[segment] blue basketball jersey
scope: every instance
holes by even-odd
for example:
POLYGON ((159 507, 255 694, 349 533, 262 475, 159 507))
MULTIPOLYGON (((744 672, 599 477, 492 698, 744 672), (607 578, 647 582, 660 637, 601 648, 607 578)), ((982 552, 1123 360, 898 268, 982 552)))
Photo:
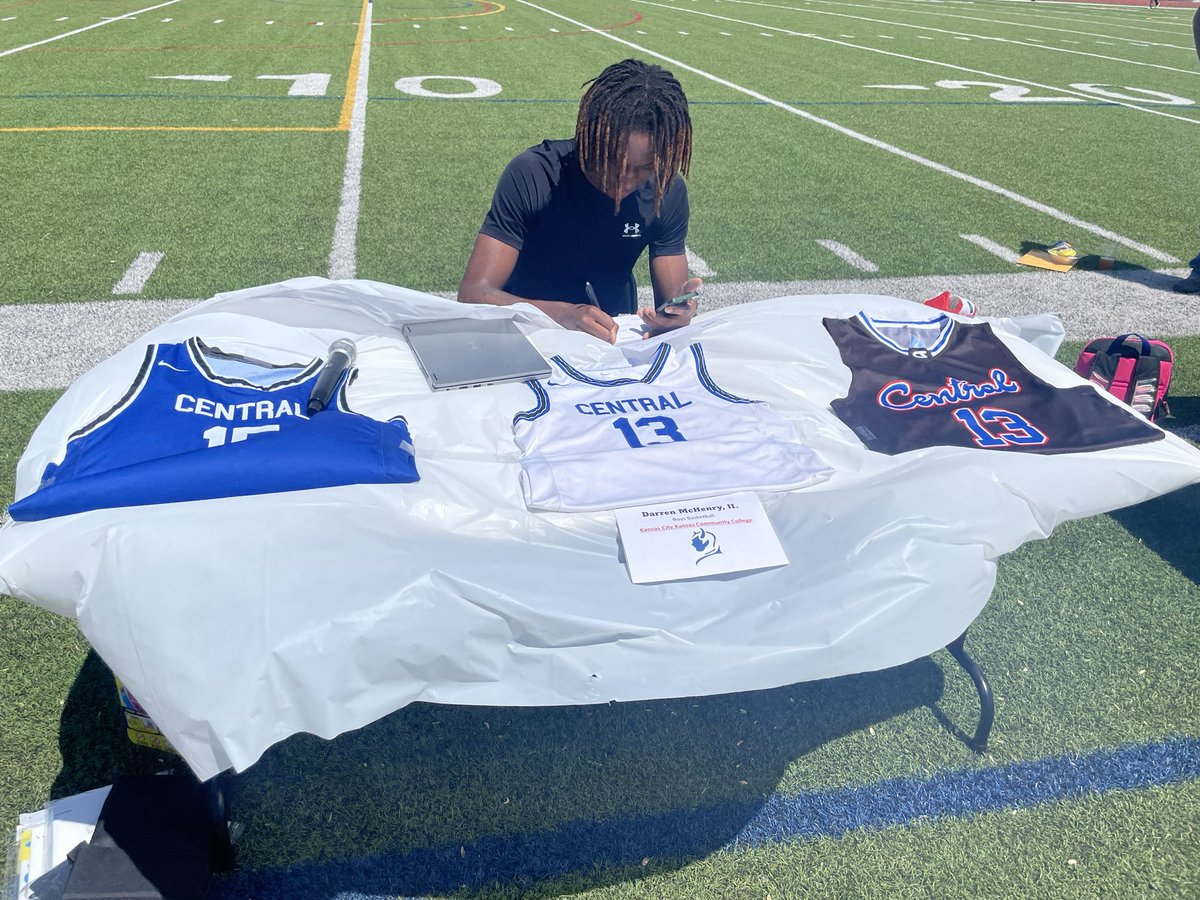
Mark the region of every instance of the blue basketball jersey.
POLYGON ((336 402, 309 418, 306 405, 324 361, 278 366, 209 348, 195 336, 184 343, 149 345, 140 371, 126 394, 109 410, 70 436, 62 461, 47 465, 37 491, 11 505, 8 513, 17 521, 37 520, 89 510, 290 491, 359 483, 400 483, 418 481, 409 429, 401 417, 385 423, 349 410, 344 392, 357 371, 347 371, 336 391, 336 402))

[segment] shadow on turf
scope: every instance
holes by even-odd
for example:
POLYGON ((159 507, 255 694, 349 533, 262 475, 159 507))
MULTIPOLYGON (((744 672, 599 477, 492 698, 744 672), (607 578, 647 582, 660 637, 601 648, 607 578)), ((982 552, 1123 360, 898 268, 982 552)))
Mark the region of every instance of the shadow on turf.
MULTIPOLYGON (((1178 281, 1180 276, 1158 272, 1143 266, 1118 259, 1114 260, 1106 267, 1102 269, 1102 257, 1096 254, 1079 255, 1074 270, 1088 271, 1126 282, 1132 281, 1150 288, 1164 291, 1170 297, 1178 300, 1179 296, 1171 292, 1171 285, 1178 281)), ((1021 242, 1018 255, 1023 255, 1032 251, 1047 251, 1053 245, 1026 240, 1021 242)))
MULTIPOLYGON (((1200 585, 1200 541, 1196 540, 1195 531, 1200 522, 1200 485, 1194 485, 1157 498, 1110 513, 1113 519, 1191 581, 1200 585)), ((1200 425, 1200 396, 1169 396, 1169 403, 1172 416, 1158 423, 1169 429, 1190 431, 1200 425)))
POLYGON ((923 705, 936 710, 944 692, 942 667, 927 657, 886 671, 741 694, 583 707, 527 708, 470 707, 415 704, 365 728, 330 741, 298 735, 273 748, 231 786, 233 816, 246 830, 238 846, 238 871, 213 885, 216 897, 330 897, 342 894, 422 895, 497 887, 527 891, 546 881, 572 876, 593 885, 636 879, 645 859, 681 866, 727 845, 776 789, 786 769, 823 744, 923 705))
POLYGON ((1200 521, 1200 485, 1193 485, 1158 498, 1111 513, 1113 518, 1135 537, 1192 582, 1200 585, 1200 543, 1195 534, 1200 521))
MULTIPOLYGON (((332 897, 344 894, 420 895, 497 887, 524 892, 568 875, 594 885, 638 879, 645 858, 680 866, 729 844, 775 790, 785 771, 828 742, 924 706, 959 740, 967 736, 940 711, 944 688, 942 667, 928 657, 888 670, 768 690, 720 696, 578 707, 526 708, 414 704, 364 728, 329 741, 299 734, 270 749, 247 773, 231 778, 232 817, 246 829, 237 849, 239 870, 214 882, 211 897, 332 897)), ((94 653, 89 653, 65 702, 60 731, 63 766, 52 791, 56 798, 111 783, 117 775, 162 771, 179 765, 178 759, 128 742, 111 672, 94 653)), ((947 659, 957 696, 971 691, 964 675, 947 659)))
MULTIPOLYGON (((1170 287, 1179 280, 1179 275, 1160 272, 1138 265, 1117 260, 1113 268, 1099 269, 1100 258, 1096 256, 1082 256, 1077 264, 1077 269, 1091 271, 1099 275, 1106 276, 1125 282, 1134 282, 1149 288, 1163 291, 1166 302, 1175 302, 1185 299, 1182 295, 1173 292, 1170 287)), ((1132 326, 1130 330, 1134 330, 1136 326, 1132 326)), ((1157 337, 1152 334, 1146 336, 1157 337)))
POLYGON ((124 715, 120 708, 113 674, 94 651, 89 651, 66 698, 60 721, 59 740, 62 767, 51 788, 51 798, 63 797, 111 784, 117 775, 151 774, 176 767, 180 762, 178 757, 132 744, 126 736, 124 715))

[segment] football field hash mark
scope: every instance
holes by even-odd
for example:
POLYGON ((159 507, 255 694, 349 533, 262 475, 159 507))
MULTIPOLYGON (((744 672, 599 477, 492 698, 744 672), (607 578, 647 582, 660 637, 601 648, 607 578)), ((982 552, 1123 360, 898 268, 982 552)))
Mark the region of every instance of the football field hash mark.
POLYGON ((997 257, 1007 262, 1016 264, 1019 255, 1007 247, 982 236, 974 234, 960 234, 961 238, 976 245, 997 257))
POLYGON ((141 293, 147 281, 154 272, 164 256, 163 252, 154 251, 148 252, 140 252, 119 281, 112 288, 112 295, 132 295, 141 293))
POLYGON ((828 250, 854 268, 866 272, 873 273, 878 271, 878 266, 871 261, 862 256, 846 245, 831 239, 818 239, 816 243, 828 250))
POLYGON ((697 276, 706 277, 716 274, 703 258, 693 252, 690 247, 685 246, 685 255, 688 265, 689 272, 697 276))

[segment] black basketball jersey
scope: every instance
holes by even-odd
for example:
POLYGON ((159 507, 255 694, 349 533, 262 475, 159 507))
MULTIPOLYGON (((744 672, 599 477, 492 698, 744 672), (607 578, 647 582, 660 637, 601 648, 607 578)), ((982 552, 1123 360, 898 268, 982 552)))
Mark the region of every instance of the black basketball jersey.
POLYGON ((851 318, 822 320, 853 377, 847 397, 831 402, 832 411, 872 450, 892 455, 930 446, 957 446, 1047 454, 1097 450, 1160 439, 1164 434, 1136 414, 1104 399, 1092 386, 1057 388, 1029 372, 986 323, 965 324, 943 315, 930 320, 902 321, 875 319, 861 313, 851 318))

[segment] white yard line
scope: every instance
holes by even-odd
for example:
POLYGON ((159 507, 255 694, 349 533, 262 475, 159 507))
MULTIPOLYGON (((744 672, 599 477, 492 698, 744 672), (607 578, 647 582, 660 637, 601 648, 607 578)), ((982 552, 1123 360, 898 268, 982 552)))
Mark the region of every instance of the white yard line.
POLYGON ((528 0, 515 0, 525 5, 648 55, 787 112, 872 146, 1003 197, 1040 213, 1144 254, 1162 262, 1173 264, 1180 261, 1169 254, 1131 239, 995 184, 949 167, 866 135, 700 69, 609 33, 536 5, 528 0))
POLYGON ((329 265, 329 279, 354 279, 356 272, 357 233, 361 201, 361 184, 364 144, 371 31, 372 5, 368 4, 365 21, 354 104, 352 110, 347 153, 341 197, 333 239, 329 265))
POLYGON ((111 291, 113 295, 132 295, 140 293, 148 280, 164 257, 164 253, 156 251, 140 252, 121 278, 113 287, 111 291))
MULTIPOLYGON (((1093 101, 1097 100, 1097 95, 981 70, 972 69, 944 62, 846 42, 813 34, 719 15, 647 0, 633 0, 639 4, 659 7, 690 15, 696 15, 756 28, 764 28, 793 36, 891 57, 966 73, 1002 79, 1017 84, 1035 87, 1071 96, 1081 97, 1093 101)), ((1107 103, 1200 126, 1200 118, 1181 116, 1113 98, 1104 98, 1107 103)), ((1173 69, 1188 74, 1196 74, 1193 70, 1173 69)), ((1040 49, 1056 49, 1071 53, 1080 52, 1045 47, 1040 49)), ((730 2, 745 2, 745 0, 730 0, 730 2)), ((621 40, 612 35, 608 35, 612 39, 621 40)), ((582 27, 595 30, 581 23, 582 27)))
POLYGON ((695 275, 703 277, 708 277, 716 274, 707 263, 704 259, 692 251, 689 247, 685 246, 685 255, 687 260, 689 272, 695 275))
POLYGON ((878 266, 842 243, 829 239, 817 239, 816 243, 828 250, 854 268, 864 272, 873 273, 878 271, 878 266))
POLYGON ((1004 261, 1015 264, 1019 258, 1018 254, 1007 247, 980 235, 972 234, 960 234, 961 238, 976 245, 1004 261))
MULTIPOLYGON (((1018 21, 992 20, 976 16, 956 15, 939 9, 935 14, 941 19, 952 18, 1016 28, 1066 33, 1073 36, 1096 37, 1115 37, 1119 41, 1139 46, 1156 46, 1165 48, 1191 50, 1190 42, 1186 45, 1165 44, 1108 34, 1103 35, 1081 31, 1077 28, 1070 29, 1036 24, 1024 19, 1018 21)), ((762 0, 726 0, 726 2, 762 6, 796 12, 803 12, 865 21, 874 23, 955 34, 965 34, 962 32, 948 31, 932 26, 872 18, 845 13, 802 7, 781 6, 767 3, 762 0)), ((981 39, 1020 44, 1020 40, 979 35, 981 39)), ((1119 21, 1116 27, 1161 32, 1157 29, 1144 29, 1119 21)), ((856 7, 875 10, 874 7, 842 2, 841 6, 856 7)), ((1075 22, 1074 12, 1080 4, 1072 3, 1072 17, 1075 22)), ((1112 22, 1103 22, 1104 26, 1112 27, 1112 22)), ((1038 39, 1025 38, 1031 42, 1038 39)), ((928 10, 919 10, 923 13, 928 10)))
POLYGON ((181 0, 166 0, 166 2, 114 17, 106 18, 99 22, 28 44, 6 50, 0 51, 0 57, 6 56, 79 34, 98 27, 117 21, 134 17, 140 14, 175 4, 181 0))

